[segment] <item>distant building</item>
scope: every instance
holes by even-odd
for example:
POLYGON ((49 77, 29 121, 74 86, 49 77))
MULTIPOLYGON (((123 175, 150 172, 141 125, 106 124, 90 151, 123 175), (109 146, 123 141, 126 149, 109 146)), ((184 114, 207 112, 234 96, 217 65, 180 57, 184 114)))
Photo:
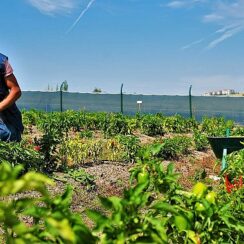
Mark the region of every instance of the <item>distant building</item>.
POLYGON ((232 89, 222 89, 224 90, 213 91, 207 92, 202 95, 207 96, 215 96, 226 95, 224 96, 228 95, 226 96, 231 95, 237 94, 239 93, 234 91, 236 90, 232 89))

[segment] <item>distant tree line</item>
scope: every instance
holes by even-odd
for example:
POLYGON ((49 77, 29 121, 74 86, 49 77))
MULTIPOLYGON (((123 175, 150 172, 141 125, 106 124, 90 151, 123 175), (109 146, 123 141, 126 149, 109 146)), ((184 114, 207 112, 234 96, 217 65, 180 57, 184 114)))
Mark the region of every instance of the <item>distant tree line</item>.
POLYGON ((93 93, 101 93, 102 92, 101 88, 99 88, 95 87, 93 91, 93 93))
MULTIPOLYGON (((69 87, 68 84, 69 83, 65 80, 66 81, 63 81, 61 85, 57 84, 56 86, 56 90, 55 91, 66 91, 67 92, 69 87)), ((53 86, 52 88, 48 83, 48 86, 47 91, 50 92, 54 91, 53 86)))
MULTIPOLYGON (((67 80, 66 80, 62 82, 60 86, 58 83, 57 83, 55 91, 57 92, 58 91, 66 91, 67 93, 69 86, 67 80)), ((102 93, 102 89, 101 88, 95 87, 92 92, 95 93, 102 93)), ((47 91, 50 92, 54 91, 53 87, 48 84, 48 86, 47 91)))

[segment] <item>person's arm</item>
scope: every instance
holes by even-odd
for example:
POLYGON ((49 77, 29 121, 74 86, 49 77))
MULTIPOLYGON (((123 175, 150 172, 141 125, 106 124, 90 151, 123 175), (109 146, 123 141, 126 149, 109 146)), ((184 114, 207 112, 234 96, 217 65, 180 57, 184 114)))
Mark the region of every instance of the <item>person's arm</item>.
POLYGON ((13 104, 21 95, 21 90, 17 81, 13 73, 5 77, 5 82, 9 90, 9 93, 6 98, 3 99, 0 103, 0 112, 4 111, 7 108, 13 104))

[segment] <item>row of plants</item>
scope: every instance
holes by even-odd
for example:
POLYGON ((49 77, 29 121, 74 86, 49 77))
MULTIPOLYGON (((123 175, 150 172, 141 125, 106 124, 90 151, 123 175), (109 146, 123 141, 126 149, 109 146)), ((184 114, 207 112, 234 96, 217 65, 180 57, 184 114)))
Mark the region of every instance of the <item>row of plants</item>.
MULTIPOLYGON (((48 173, 59 170, 64 171, 68 168, 90 162, 115 161, 134 162, 139 149, 149 147, 146 145, 142 145, 137 137, 133 135, 123 135, 119 134, 109 138, 102 138, 94 139, 94 131, 86 129, 79 132, 75 137, 70 137, 68 127, 63 130, 61 125, 64 121, 67 125, 73 121, 66 117, 70 114, 78 116, 79 112, 68 111, 62 114, 60 113, 49 114, 41 112, 31 111, 25 113, 25 118, 29 118, 30 123, 36 124, 40 123, 43 133, 37 138, 29 142, 24 140, 21 144, 0 142, 1 150, 0 155, 0 159, 9 161, 12 165, 23 164, 26 170, 30 169, 41 172, 48 173), (38 120, 41 116, 43 120, 38 120)), ((188 135, 182 136, 175 135, 169 138, 158 137, 152 144, 158 145, 163 145, 157 156, 160 160, 176 160, 183 156, 187 155, 195 149, 200 151, 205 150, 209 147, 206 131, 210 131, 213 126, 212 121, 214 121, 223 133, 226 126, 231 127, 231 122, 226 122, 223 118, 215 119, 211 119, 205 118, 201 126, 202 133, 198 129, 194 129, 192 137, 188 135), (211 123, 211 126, 206 126, 211 123)), ((99 116, 92 114, 95 118, 103 117, 106 113, 99 113, 99 116)), ((131 121, 136 124, 137 118, 132 116, 131 121)), ((176 121, 176 117, 168 117, 168 120, 176 121)), ((153 115, 148 115, 143 119, 153 117, 153 115)), ((157 118, 165 117, 161 115, 156 115, 157 118)))
MULTIPOLYGON (((134 162, 138 151, 142 148, 146 148, 152 144, 149 144, 142 146, 138 138, 134 136, 124 136, 120 135, 110 139, 105 140, 101 139, 96 140, 92 139, 70 139, 64 142, 61 146, 60 153, 66 156, 67 164, 71 166, 73 164, 82 164, 88 162, 115 161, 134 162)), ((158 152, 157 157, 164 160, 176 160, 183 156, 187 155, 193 150, 193 146, 191 138, 184 136, 175 136, 175 137, 156 140, 152 145, 161 145, 161 150, 158 152)))
POLYGON ((84 137, 80 138, 79 136, 62 140, 57 140, 49 135, 50 136, 45 135, 35 142, 37 146, 41 157, 46 163, 43 164, 42 169, 45 172, 51 172, 57 170, 63 170, 67 168, 78 166, 87 163, 98 163, 106 161, 110 161, 134 163, 136 159, 139 150, 149 147, 152 145, 162 145, 161 149, 157 155, 158 159, 163 160, 177 160, 184 156, 188 155, 195 149, 201 145, 201 150, 205 150, 209 146, 199 142, 197 144, 193 142, 191 137, 178 135, 168 138, 164 138, 156 139, 148 144, 141 144, 141 143, 138 137, 131 135, 120 135, 110 138, 89 138, 84 137), (48 168, 44 168, 47 166, 48 164, 48 168))
POLYGON ((240 188, 228 194, 222 186, 217 193, 199 181, 190 191, 185 191, 177 182, 179 175, 174 172, 173 164, 169 164, 166 169, 157 157, 164 145, 158 144, 139 151, 135 167, 131 169, 130 186, 124 193, 122 197, 101 198, 101 203, 109 214, 104 215, 103 211, 87 210, 87 214, 94 222, 94 228, 88 228, 83 222, 80 216, 70 211, 70 207, 72 196, 72 190, 69 186, 63 195, 54 197, 46 190, 46 184, 54 184, 52 180, 41 174, 30 172, 22 175, 23 169, 20 165, 13 168, 7 161, 0 164, 0 226, 3 240, 7 243, 108 243, 235 243, 244 243, 244 189, 240 188), (14 194, 21 193, 27 190, 36 190, 41 197, 35 199, 28 197, 10 197, 14 194), (27 226, 24 221, 25 217, 33 220, 31 226, 27 226))
POLYGON ((93 163, 107 161, 128 162, 132 163, 135 162, 138 152, 152 145, 161 145, 161 149, 157 155, 158 158, 164 160, 176 160, 183 156, 188 155, 193 149, 192 141, 190 137, 182 136, 177 136, 170 138, 157 139, 151 144, 141 145, 140 141, 137 137, 129 135, 125 136, 121 135, 112 138, 106 139, 80 138, 80 137, 66 139, 61 141, 57 140, 49 135, 44 134, 43 136, 33 142, 23 141, 20 143, 12 143, 0 142, 0 160, 4 160, 9 161, 13 165, 23 164, 26 170, 33 170, 46 173, 51 173, 58 170, 64 171, 69 168, 76 167, 88 163, 93 163))
POLYGON ((165 139, 160 143, 164 143, 164 149, 159 156, 163 159, 176 159, 187 154, 193 148, 199 151, 205 151, 210 147, 206 136, 225 136, 226 128, 230 129, 233 135, 243 135, 244 130, 243 127, 236 125, 231 121, 227 121, 223 118, 203 118, 202 122, 200 123, 193 119, 186 119, 179 115, 167 117, 161 114, 151 115, 146 115, 126 116, 121 114, 103 113, 93 113, 72 111, 48 113, 37 111, 27 111, 23 113, 23 118, 26 124, 32 129, 34 124, 41 131, 41 135, 34 141, 45 161, 43 169, 47 172, 51 172, 61 167, 66 167, 67 165, 83 163, 87 161, 103 161, 107 160, 114 161, 127 161, 134 162, 137 150, 141 146, 137 137, 138 131, 147 135, 154 136, 159 139, 166 133, 179 133, 181 132, 190 134, 194 142, 190 143, 190 139, 177 137, 171 140, 165 139), (98 130, 103 132, 104 138, 94 139, 98 130))
POLYGON ((171 116, 165 116, 162 114, 157 114, 153 115, 149 114, 143 115, 138 114, 134 116, 129 116, 118 113, 107 113, 101 112, 97 113, 93 113, 78 111, 66 111, 62 113, 56 112, 48 113, 37 111, 23 111, 23 119, 28 128, 31 129, 33 125, 37 126, 44 133, 54 131, 64 136, 71 131, 79 132, 85 130, 101 130, 105 136, 114 136, 118 134, 132 134, 137 131, 150 136, 161 136, 167 133, 192 133, 196 131, 202 132, 210 136, 224 136, 227 128, 231 129, 233 135, 244 135, 244 130, 242 126, 235 125, 233 121, 224 119, 223 117, 217 118, 204 118, 199 122, 194 119, 185 118, 179 115, 171 116))

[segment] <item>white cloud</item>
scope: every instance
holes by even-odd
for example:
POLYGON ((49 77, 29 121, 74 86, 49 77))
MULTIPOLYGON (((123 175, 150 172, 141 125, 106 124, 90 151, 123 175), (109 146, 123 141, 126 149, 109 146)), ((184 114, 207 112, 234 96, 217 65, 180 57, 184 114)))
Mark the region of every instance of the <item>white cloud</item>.
MULTIPOLYGON (((200 4, 205 4, 206 9, 209 9, 209 12, 202 16, 203 23, 210 24, 214 24, 220 27, 218 30, 212 33, 206 38, 204 40, 211 38, 213 40, 208 40, 207 49, 210 49, 215 47, 221 43, 243 31, 244 31, 244 0, 231 0, 233 1, 225 0, 212 1, 204 0, 182 0, 180 1, 172 1, 167 4, 168 7, 175 8, 184 8, 190 6, 194 6, 192 5, 198 6, 197 4, 202 3, 200 4), (216 37, 213 39, 214 35, 216 37)), ((202 43, 203 41, 202 39, 201 42, 195 41, 181 48, 183 49, 187 49, 196 44, 202 43)))
POLYGON ((182 8, 194 6, 196 4, 203 3, 207 1, 208 0, 175 0, 173 1, 172 1, 166 4, 167 7, 172 8, 182 8))
POLYGON ((220 36, 208 44, 207 49, 210 49, 215 47, 222 42, 240 32, 243 31, 244 27, 244 26, 238 26, 240 27, 233 28, 226 31, 220 36))
POLYGON ((194 46, 203 42, 204 40, 205 39, 202 39, 195 41, 182 47, 181 49, 183 50, 188 49, 194 46))
POLYGON ((181 8, 186 6, 186 2, 182 1, 173 1, 167 4, 167 6, 171 8, 181 8))
POLYGON ((228 24, 229 25, 235 23, 240 23, 244 24, 244 0, 236 0, 233 2, 232 3, 228 2, 221 0, 223 1, 218 1, 218 3, 213 5, 212 7, 213 9, 212 13, 209 14, 204 16, 205 21, 206 19, 210 19, 213 22, 215 22, 219 24, 224 25, 228 24))
POLYGON ((214 4, 212 13, 204 16, 203 20, 207 22, 211 22, 221 26, 222 28, 216 31, 216 33, 220 35, 215 39, 211 41, 207 47, 209 49, 216 47, 219 44, 236 35, 244 30, 244 0, 226 1, 221 0, 216 3, 218 4, 214 4))
POLYGON ((67 32, 68 33, 77 25, 80 20, 84 15, 90 8, 95 1, 96 0, 27 0, 32 6, 38 9, 41 13, 50 15, 61 14, 65 14, 70 13, 75 9, 79 7, 82 7, 81 13, 71 26, 67 32))
POLYGON ((78 3, 77 0, 27 0, 32 6, 36 8, 41 12, 45 14, 50 14, 65 13, 69 13, 76 7, 78 3))
POLYGON ((215 14, 207 14, 209 15, 205 15, 203 19, 205 22, 214 22, 222 20, 224 18, 222 16, 215 14))

